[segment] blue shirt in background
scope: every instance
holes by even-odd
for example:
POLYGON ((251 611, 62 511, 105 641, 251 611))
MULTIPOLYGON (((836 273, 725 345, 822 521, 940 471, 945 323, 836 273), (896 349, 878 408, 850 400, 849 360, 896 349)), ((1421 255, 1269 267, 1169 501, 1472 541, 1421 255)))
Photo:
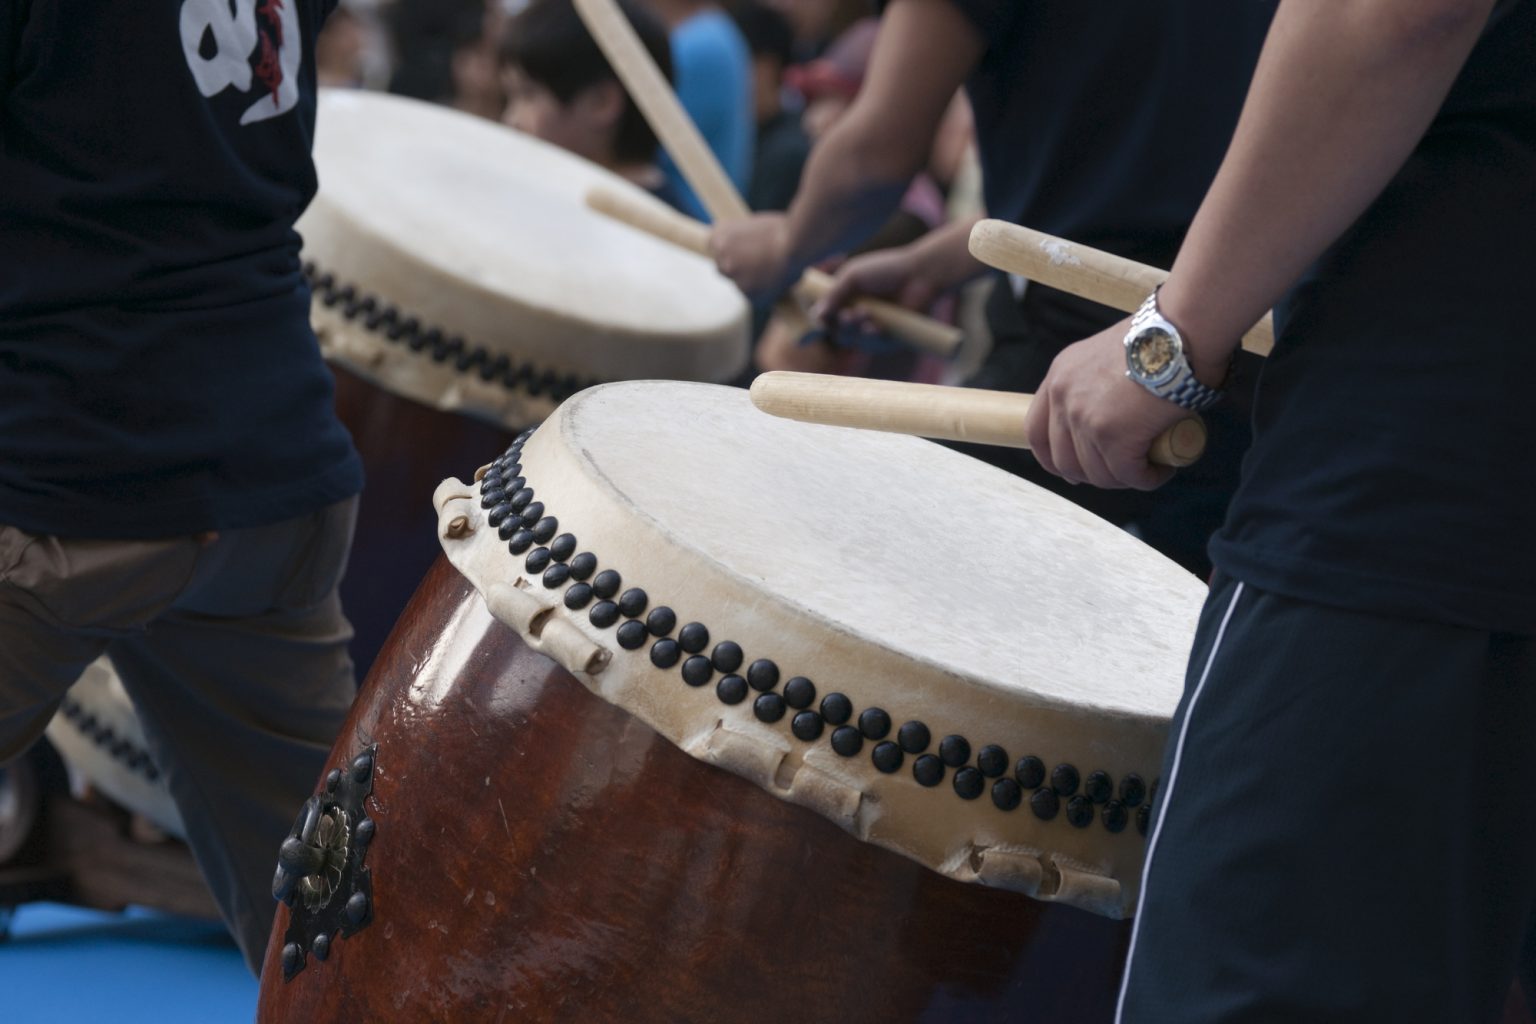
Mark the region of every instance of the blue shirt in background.
MULTIPOLYGON (((751 176, 755 128, 750 55, 748 45, 729 16, 715 7, 698 13, 677 26, 671 33, 676 94, 738 190, 745 193, 751 176)), ((709 219, 706 210, 683 178, 669 154, 663 153, 661 165, 676 194, 682 197, 685 211, 703 219, 709 219)))

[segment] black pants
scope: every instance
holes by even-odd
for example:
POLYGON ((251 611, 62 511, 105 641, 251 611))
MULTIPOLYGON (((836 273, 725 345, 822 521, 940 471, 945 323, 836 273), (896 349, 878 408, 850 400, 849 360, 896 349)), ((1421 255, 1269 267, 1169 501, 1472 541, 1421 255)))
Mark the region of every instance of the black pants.
POLYGON ((1536 639, 1337 609, 1284 598, 1219 577, 1202 617, 1181 704, 1172 727, 1153 811, 1143 892, 1121 999, 1125 1024, 1288 1024, 1475 1023, 1496 1021, 1512 978, 1524 922, 1536 894, 1536 812, 1529 795, 1536 776, 1536 639))
MULTIPOLYGON (((954 443, 950 446, 1060 494, 1116 525, 1133 529, 1144 541, 1204 579, 1210 572, 1206 543, 1224 519, 1227 505, 1237 486, 1241 459, 1250 441, 1253 385, 1263 360, 1244 354, 1225 400, 1204 415, 1210 433, 1207 454, 1194 466, 1181 470, 1171 482, 1155 492, 1103 491, 1088 485, 1072 485, 1044 471, 1030 453, 1022 449, 954 443)), ((988 318, 995 345, 985 364, 968 385, 988 389, 1035 393, 1059 351, 1122 320, 1126 314, 1040 286, 1031 285, 1022 301, 1016 300, 1004 280, 998 282, 989 301, 988 318)))

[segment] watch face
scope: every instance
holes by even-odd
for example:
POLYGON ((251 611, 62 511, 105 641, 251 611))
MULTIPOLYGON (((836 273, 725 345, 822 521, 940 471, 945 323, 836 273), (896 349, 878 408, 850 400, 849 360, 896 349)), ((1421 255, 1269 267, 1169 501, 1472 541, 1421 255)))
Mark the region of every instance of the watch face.
POLYGON ((1128 361, 1133 372, 1139 377, 1154 381, 1172 371, 1178 352, 1178 343, 1170 333, 1157 326, 1149 326, 1141 331, 1134 339, 1128 350, 1128 361))

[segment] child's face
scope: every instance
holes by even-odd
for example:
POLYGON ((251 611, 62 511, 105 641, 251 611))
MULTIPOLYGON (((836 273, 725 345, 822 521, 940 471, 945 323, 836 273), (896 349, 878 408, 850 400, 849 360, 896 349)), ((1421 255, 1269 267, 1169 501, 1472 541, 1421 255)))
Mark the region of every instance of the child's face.
POLYGON ((570 103, 562 103, 553 92, 511 64, 502 70, 502 83, 508 99, 501 120, 507 125, 595 162, 606 164, 608 139, 611 129, 599 112, 589 89, 577 94, 570 103))

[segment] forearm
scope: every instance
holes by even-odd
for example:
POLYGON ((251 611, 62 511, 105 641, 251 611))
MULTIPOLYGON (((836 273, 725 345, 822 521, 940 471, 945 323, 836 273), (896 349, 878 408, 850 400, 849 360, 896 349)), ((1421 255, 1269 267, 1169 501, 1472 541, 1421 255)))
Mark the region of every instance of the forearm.
POLYGON ((970 217, 950 222, 930 232, 912 244, 913 253, 922 274, 941 292, 956 288, 988 271, 988 267, 969 253, 969 239, 972 228, 982 218, 970 217))
POLYGON ((926 152, 915 146, 902 153, 888 141, 880 139, 879 118, 864 116, 855 108, 812 150, 803 174, 801 189, 788 209, 787 261, 796 271, 838 252, 850 250, 875 233, 897 209, 913 175, 921 169, 926 152))
POLYGON ((1282 296, 1309 264, 1361 214, 1399 170, 1428 127, 1488 18, 1494 0, 1283 0, 1273 24, 1232 144, 1160 295, 1160 306, 1190 340, 1201 377, 1219 377, 1240 335, 1282 296))

